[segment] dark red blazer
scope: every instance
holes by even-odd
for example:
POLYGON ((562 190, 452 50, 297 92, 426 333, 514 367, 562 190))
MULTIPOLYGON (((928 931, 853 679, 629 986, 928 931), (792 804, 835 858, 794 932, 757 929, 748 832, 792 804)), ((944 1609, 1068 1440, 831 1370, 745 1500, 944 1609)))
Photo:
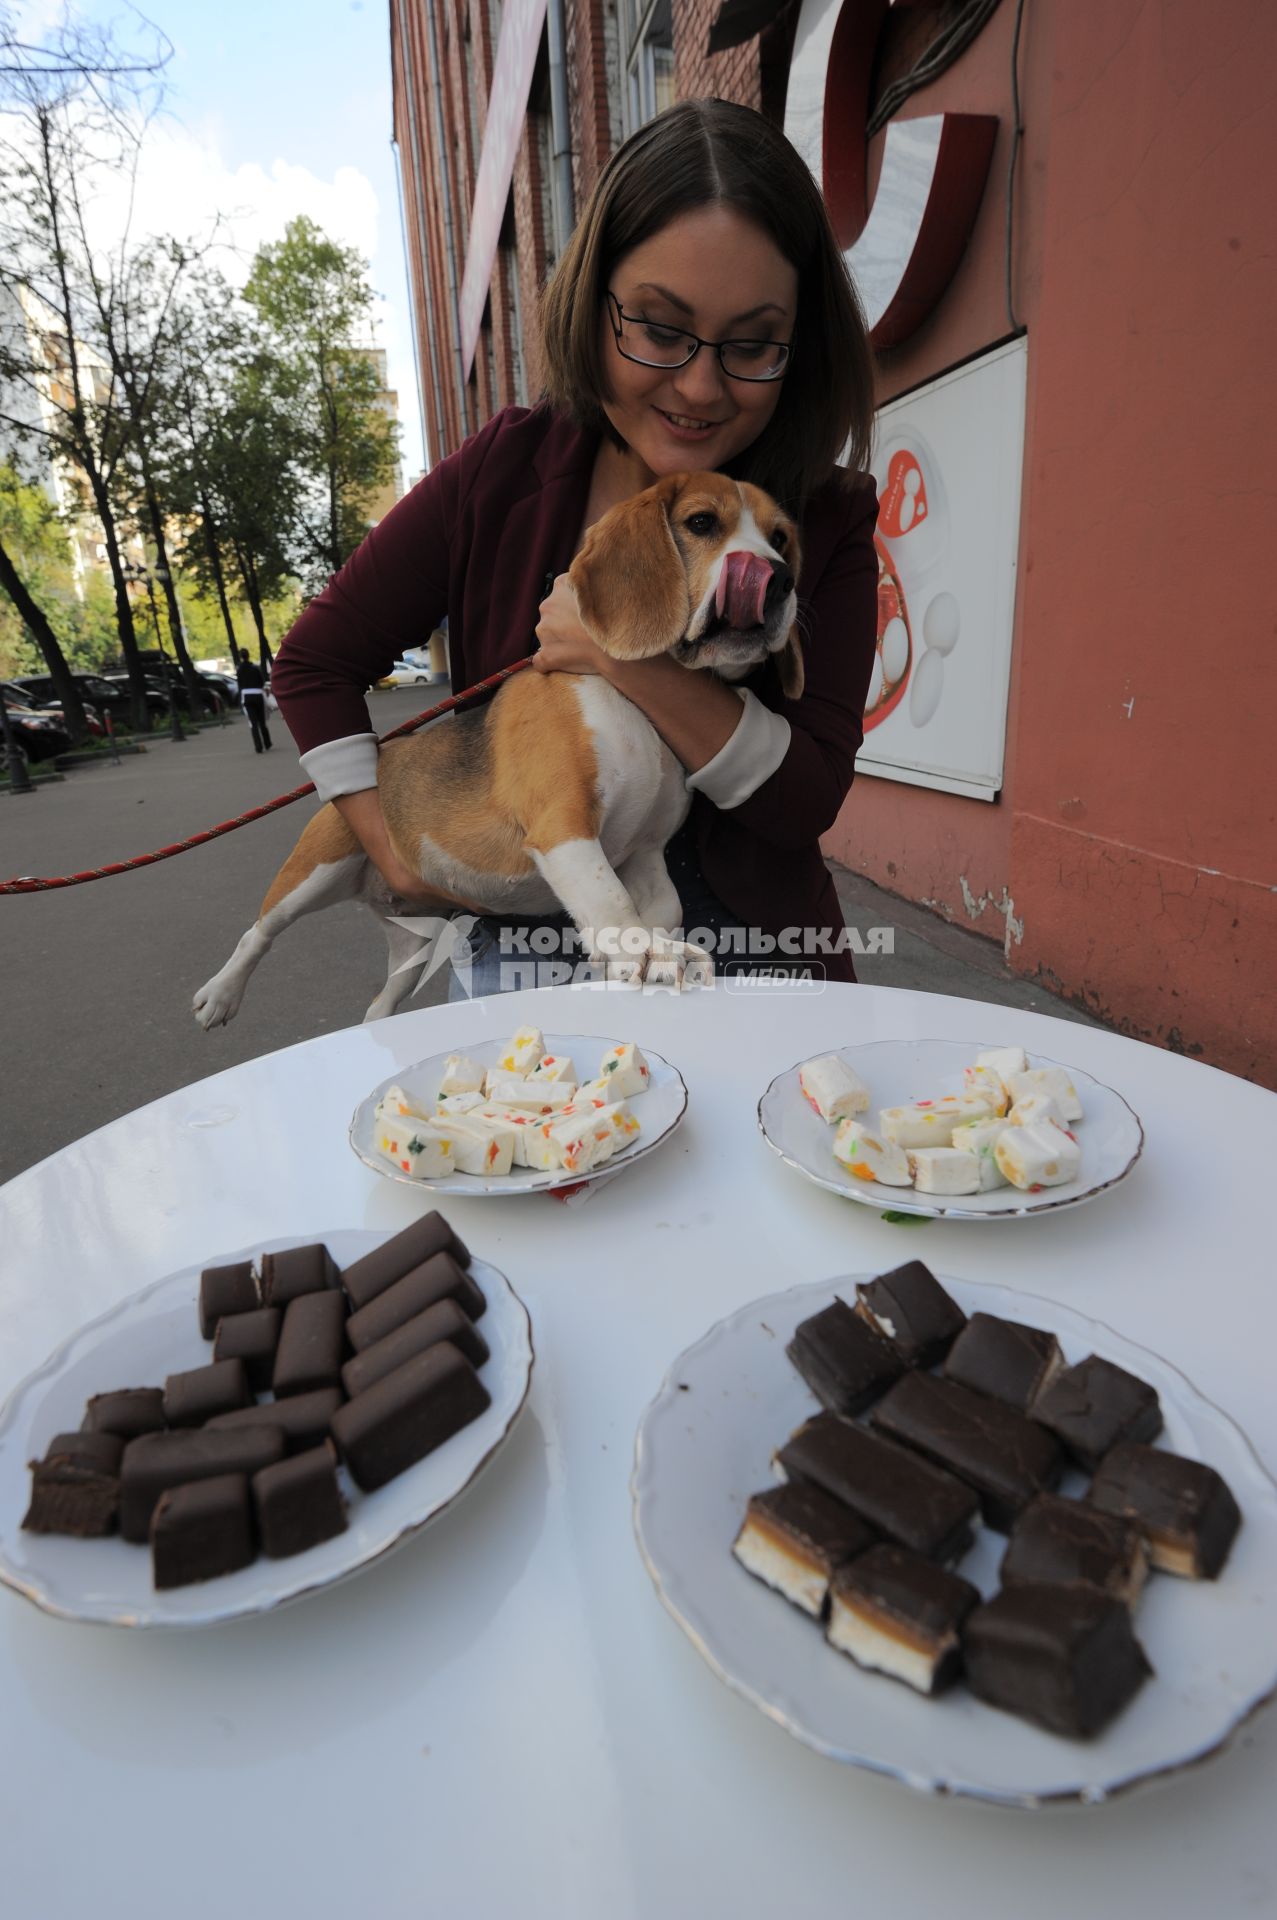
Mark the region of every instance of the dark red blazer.
MULTIPOLYGON (((507 407, 413 488, 373 530, 290 631, 275 663, 272 688, 300 751, 353 734, 373 731, 363 694, 406 647, 420 644, 447 614, 452 685, 458 691, 531 652, 547 575, 568 571, 584 514, 598 441, 543 404, 534 409, 507 407)), ((770 661, 745 684, 791 724, 791 747, 778 769, 741 805, 724 811, 696 793, 691 818, 705 879, 743 925, 774 933, 789 927, 843 928, 841 909, 817 841, 831 827, 850 788, 876 643, 877 563, 872 539, 878 505, 871 476, 850 485, 835 477, 812 495, 803 521, 799 608, 807 679, 801 700, 785 701, 770 661)), ((845 953, 825 963, 832 978, 855 979, 845 953)))

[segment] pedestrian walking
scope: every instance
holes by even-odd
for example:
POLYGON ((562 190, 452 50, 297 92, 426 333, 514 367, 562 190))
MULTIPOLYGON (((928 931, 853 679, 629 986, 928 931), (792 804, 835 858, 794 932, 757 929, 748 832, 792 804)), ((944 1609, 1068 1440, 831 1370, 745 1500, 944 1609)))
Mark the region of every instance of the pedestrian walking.
POLYGON ((236 677, 242 707, 248 719, 256 752, 270 750, 272 745, 267 722, 267 706, 265 682, 261 667, 243 650, 236 653, 236 677))

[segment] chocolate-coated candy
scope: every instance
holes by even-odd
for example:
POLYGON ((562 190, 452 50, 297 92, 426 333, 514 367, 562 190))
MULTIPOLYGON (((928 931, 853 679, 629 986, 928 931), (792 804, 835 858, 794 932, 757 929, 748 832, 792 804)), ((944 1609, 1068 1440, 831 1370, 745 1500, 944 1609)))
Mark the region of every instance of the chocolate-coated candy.
POLYGON ((342 1274, 341 1281, 354 1310, 362 1308, 396 1281, 440 1252, 448 1252, 461 1268, 469 1268, 472 1256, 439 1211, 432 1211, 350 1266, 342 1274))
POLYGON ((83 1538, 104 1536, 117 1530, 119 1501, 119 1467, 125 1442, 120 1436, 104 1432, 84 1432, 54 1436, 42 1461, 30 1463, 32 1474, 32 1498, 21 1527, 31 1532, 63 1534, 83 1538))
POLYGON ((293 1299, 340 1286, 340 1272, 326 1247, 321 1242, 263 1255, 261 1261, 261 1295, 263 1305, 283 1307, 293 1299))
POLYGON ((872 1403, 903 1372, 903 1363, 890 1344, 863 1321, 839 1298, 831 1305, 799 1324, 785 1352, 823 1406, 835 1414, 853 1415, 872 1403))
POLYGON ((246 1367, 241 1358, 214 1361, 202 1367, 172 1374, 166 1378, 163 1401, 165 1417, 169 1426, 187 1428, 200 1426, 215 1415, 250 1404, 253 1398, 246 1367))
POLYGON ((92 1396, 87 1403, 82 1424, 87 1431, 103 1431, 116 1434, 127 1440, 144 1433, 161 1430, 165 1424, 163 1392, 160 1388, 139 1388, 105 1392, 92 1396))
POLYGON ((1224 1566, 1241 1523, 1241 1515, 1231 1490, 1217 1471, 1206 1464, 1141 1444, 1121 1443, 1100 1463, 1087 1497, 1099 1510, 1120 1516, 1137 1525, 1147 1540, 1152 1564, 1163 1571, 1187 1577, 1215 1578, 1224 1566))
POLYGON ((252 1492, 262 1550, 268 1557, 281 1558, 301 1553, 347 1529, 346 1508, 336 1477, 336 1453, 330 1441, 265 1468, 253 1476, 252 1492))
POLYGON ((1094 1472, 1104 1455, 1120 1441, 1147 1442, 1156 1437, 1163 1424, 1158 1394, 1151 1385, 1101 1357, 1093 1355, 1059 1373, 1038 1397, 1032 1409, 1034 1419, 1050 1430, 1088 1471, 1094 1472))
POLYGON ((207 1424, 205 1431, 241 1431, 249 1427, 270 1427, 282 1433, 289 1454, 306 1451, 322 1443, 328 1436, 332 1416, 345 1398, 340 1388, 332 1387, 297 1394, 217 1416, 207 1424))
POLYGON ((402 1325, 391 1334, 346 1361, 342 1369, 342 1381, 348 1395, 353 1397, 418 1353, 444 1339, 450 1340, 477 1369, 490 1358, 487 1344, 469 1317, 454 1299, 441 1300, 402 1325))
POLYGON ((285 1311, 273 1372, 273 1388, 277 1398, 338 1385, 346 1348, 346 1299, 339 1290, 301 1295, 291 1300, 285 1311))
POLYGON ((1027 1415, 1036 1397, 1063 1367, 1063 1356, 1054 1333, 990 1314, 975 1312, 945 1358, 943 1375, 972 1390, 990 1396, 1027 1415))
POLYGON ((1001 1565, 1001 1582, 1004 1587, 1029 1582, 1050 1584, 1080 1582, 1111 1592, 1133 1606, 1148 1572, 1148 1556, 1137 1527, 1079 1501, 1044 1492, 1033 1499, 1015 1522, 1001 1565))
POLYGON ((227 1473, 166 1490, 159 1498, 151 1518, 150 1531, 154 1585, 159 1590, 167 1590, 227 1574, 251 1564, 255 1555, 248 1482, 244 1473, 227 1473))
POLYGON ((963 1312, 922 1261, 912 1260, 868 1283, 858 1283, 856 1313, 892 1344, 905 1366, 929 1368, 941 1360, 967 1321, 963 1312))
POLYGON ((398 1327, 445 1298, 454 1298, 472 1320, 479 1320, 487 1306, 481 1290, 448 1252, 439 1252, 388 1287, 350 1317, 346 1328, 351 1347, 358 1353, 394 1332, 398 1327))
POLYGON ((963 1637, 967 1681, 973 1692, 988 1704, 1019 1715, 1067 1737, 1089 1737, 1101 1731, 1132 1698, 1152 1669, 1132 1630, 1130 1612, 1122 1600, 1088 1585, 1022 1585, 1005 1589, 969 1617, 963 1637))
POLYGON ((222 1317, 217 1324, 213 1348, 214 1360, 238 1358, 243 1360, 251 1389, 255 1392, 270 1390, 282 1317, 281 1310, 274 1306, 222 1317))
POLYGON ((977 1496, 960 1480, 925 1461, 915 1453, 838 1416, 823 1412, 801 1426, 777 1453, 777 1462, 789 1477, 812 1482, 847 1505, 887 1538, 941 1562, 954 1558, 972 1543, 972 1524, 978 1513, 977 1496))
POLYGON ((874 1409, 871 1418, 876 1429, 920 1452, 964 1481, 978 1493, 985 1521, 1005 1532, 1036 1493, 1056 1483, 1063 1465, 1060 1447, 1038 1425, 1001 1403, 974 1393, 948 1380, 921 1373, 907 1374, 874 1409))
POLYGON ((746 1569, 812 1616, 820 1618, 825 1611, 830 1577, 837 1568, 875 1543, 878 1537, 851 1509, 810 1483, 789 1482, 752 1495, 732 1552, 746 1569))
POLYGON ((156 1433, 141 1436, 127 1444, 121 1465, 120 1530, 125 1539, 143 1544, 148 1540, 150 1518, 161 1493, 171 1488, 229 1473, 251 1474, 284 1456, 284 1436, 274 1427, 251 1427, 235 1432, 205 1430, 156 1433))
POLYGON ((218 1321, 225 1316, 252 1311, 260 1305, 257 1279, 251 1262, 242 1262, 206 1269, 201 1276, 199 1295, 200 1334, 208 1341, 214 1337, 218 1321))
POLYGON ((490 1404, 490 1396, 465 1357, 447 1341, 428 1348, 339 1409, 332 1421, 332 1432, 354 1480, 365 1491, 372 1491, 407 1469, 480 1415, 490 1404))
POLYGON ((962 1667, 959 1627, 980 1601, 980 1592, 972 1583, 919 1555, 895 1545, 879 1544, 837 1570, 831 1582, 828 1641, 870 1670, 886 1673, 927 1694, 937 1694, 953 1682, 962 1667))
POLYGON ((63 1458, 82 1470, 117 1476, 126 1443, 125 1437, 113 1432, 83 1429, 78 1432, 58 1434, 51 1440, 44 1454, 44 1463, 63 1458))

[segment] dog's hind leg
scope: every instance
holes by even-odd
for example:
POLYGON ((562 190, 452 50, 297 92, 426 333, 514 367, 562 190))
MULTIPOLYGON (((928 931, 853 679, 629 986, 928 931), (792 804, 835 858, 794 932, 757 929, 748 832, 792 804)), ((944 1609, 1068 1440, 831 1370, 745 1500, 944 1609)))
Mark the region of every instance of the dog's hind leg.
MULTIPOLYGON (((418 957, 423 968, 429 959, 435 943, 429 935, 413 931, 379 909, 373 909, 379 913, 388 945, 388 971, 385 985, 369 1006, 364 1016, 365 1023, 393 1015, 416 988, 421 978, 421 970, 406 963, 418 957)), ((439 918, 438 925, 440 934, 447 923, 446 918, 439 918)))
POLYGON ((336 810, 327 806, 313 818, 269 889, 256 922, 242 937, 230 959, 193 997, 193 1012, 198 1023, 206 1030, 228 1023, 236 1013, 252 973, 280 933, 304 915, 361 896, 368 868, 366 856, 336 810))

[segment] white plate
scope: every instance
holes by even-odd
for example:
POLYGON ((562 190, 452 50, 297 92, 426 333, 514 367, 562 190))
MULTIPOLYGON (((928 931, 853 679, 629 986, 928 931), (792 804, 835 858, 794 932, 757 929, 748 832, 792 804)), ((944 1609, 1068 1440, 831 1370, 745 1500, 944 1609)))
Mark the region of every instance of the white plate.
MULTIPOLYGON (((122 1626, 196 1627, 267 1611, 361 1571, 425 1526, 461 1496, 508 1438, 529 1393, 533 1352, 528 1311, 499 1270, 475 1258, 470 1269, 489 1303, 479 1327, 492 1355, 480 1372, 492 1403, 481 1416, 408 1471, 374 1493, 360 1493, 341 1467, 339 1476, 348 1504, 348 1530, 304 1553, 277 1561, 262 1557, 244 1570, 202 1583, 159 1593, 152 1584, 150 1551, 115 1537, 90 1540, 22 1532, 20 1524, 30 1499, 29 1460, 41 1458, 54 1435, 78 1429, 88 1395, 120 1386, 161 1385, 168 1373, 208 1362, 210 1348, 199 1333, 197 1303, 201 1266, 242 1261, 301 1242, 294 1237, 222 1254, 154 1283, 79 1330, 15 1390, 0 1413, 0 1581, 59 1617, 122 1626)), ((388 1233, 342 1230, 317 1234, 343 1268, 392 1237, 388 1233)))
MULTIPOLYGON (((780 1157, 821 1187, 877 1209, 922 1216, 981 1220, 1015 1218, 1051 1212, 1090 1200, 1125 1177, 1141 1154, 1144 1135, 1139 1119, 1120 1094, 1073 1066, 1066 1066, 1085 1110, 1083 1120, 1071 1124, 1082 1153, 1080 1176, 1073 1182, 1030 1194, 1010 1186, 953 1198, 853 1178, 833 1156, 834 1127, 823 1121, 804 1097, 797 1079, 802 1062, 773 1080, 758 1105, 758 1123, 766 1141, 780 1157)), ((917 1040, 880 1042, 832 1049, 869 1086, 872 1102, 866 1122, 872 1129, 879 1109, 963 1091, 963 1071, 987 1045, 986 1041, 917 1040)), ((1041 1055, 1028 1054, 1030 1068, 1064 1065, 1041 1055)))
MULTIPOLYGON (((579 1185, 623 1171, 668 1139, 684 1117, 688 1100, 687 1088, 678 1070, 649 1048, 640 1049, 652 1070, 647 1090, 632 1099, 632 1109, 641 1129, 633 1144, 583 1175, 516 1167, 507 1175, 492 1178, 456 1173, 437 1179, 415 1178, 391 1164, 374 1146, 375 1108, 391 1085, 398 1085, 428 1108, 433 1107, 448 1056, 444 1052, 408 1067, 382 1081, 356 1108, 349 1130, 349 1141, 357 1156, 373 1171, 414 1189, 436 1194, 470 1197, 514 1195, 579 1185)), ((546 1052, 569 1056, 584 1079, 594 1079, 604 1054, 620 1041, 600 1035, 546 1034, 546 1052)), ((455 1045, 449 1052, 461 1053, 486 1068, 495 1065, 508 1043, 508 1037, 455 1045)))
MULTIPOLYGON (((750 1494, 775 1483, 771 1453, 818 1405, 783 1351, 797 1324, 871 1275, 851 1275, 759 1299, 720 1322, 677 1360, 639 1425, 632 1489, 638 1546, 662 1601, 718 1676, 794 1736, 829 1757, 896 1777, 916 1789, 1031 1807, 1060 1798, 1096 1803, 1144 1779, 1188 1766, 1214 1752, 1277 1687, 1277 1489, 1238 1428, 1168 1363, 1066 1306, 1012 1289, 939 1277, 967 1312, 988 1311, 1055 1331, 1070 1362, 1094 1351, 1151 1382, 1161 1397, 1165 1426, 1157 1444, 1212 1464, 1230 1484, 1242 1511, 1243 1525, 1218 1581, 1191 1581, 1154 1573, 1136 1612, 1135 1627, 1156 1671, 1129 1705, 1094 1742, 1068 1741, 981 1703, 961 1685, 932 1700, 898 1682, 860 1669, 825 1643, 820 1626, 744 1570, 730 1552, 750 1494)), ((987 1594, 995 1590, 1004 1537, 986 1528, 958 1568, 987 1594)), ((1078 1474, 1062 1490, 1081 1490, 1078 1474)))

